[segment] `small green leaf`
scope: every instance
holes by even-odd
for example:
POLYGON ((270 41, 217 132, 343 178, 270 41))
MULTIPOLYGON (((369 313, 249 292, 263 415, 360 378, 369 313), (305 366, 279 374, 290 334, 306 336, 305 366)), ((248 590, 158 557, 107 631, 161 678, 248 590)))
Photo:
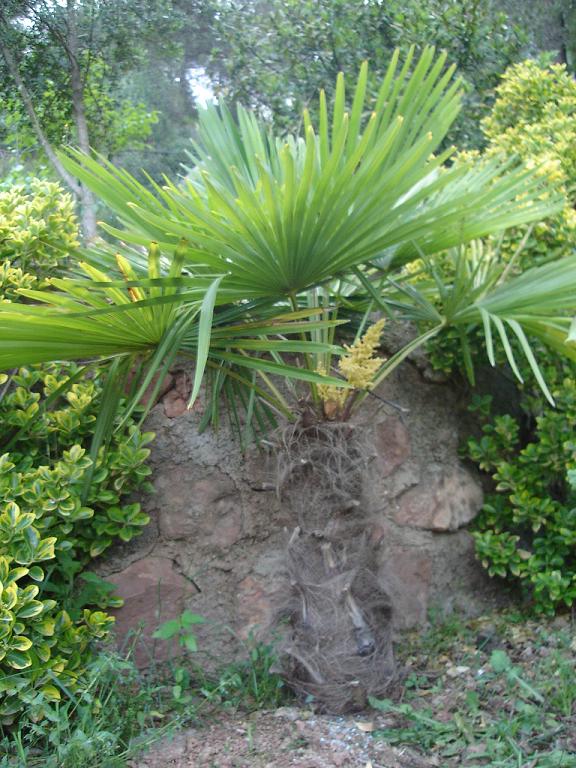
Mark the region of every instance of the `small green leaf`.
POLYGON ((50 701, 61 701, 61 696, 60 692, 55 686, 51 685, 45 685, 40 689, 42 694, 50 701))
POLYGON ((29 569, 24 567, 15 568, 10 571, 7 581, 9 583, 15 582, 20 579, 29 574, 29 569))
POLYGON ((30 568, 28 573, 29 577, 35 581, 40 582, 44 580, 44 571, 38 566, 34 566, 30 568))
POLYGON ((197 640, 195 636, 191 634, 188 634, 183 637, 183 644, 187 650, 193 653, 197 652, 198 649, 197 640))
POLYGON ((24 606, 24 607, 17 611, 17 618, 20 619, 31 618, 35 616, 40 615, 43 611, 44 607, 42 602, 38 601, 32 600, 24 606))
POLYGON ((506 671, 510 669, 512 665, 512 663, 509 657, 506 652, 500 649, 497 649, 492 652, 490 660, 490 664, 495 672, 499 674, 506 671))
POLYGON ((165 622, 159 626, 157 630, 153 633, 152 638, 166 640, 177 635, 181 629, 181 625, 179 619, 174 619, 165 622))
POLYGON ((28 545, 32 551, 35 551, 38 546, 40 542, 40 537, 37 530, 31 525, 24 530, 24 537, 28 545))
POLYGON ((56 537, 50 537, 43 540, 42 541, 35 551, 35 560, 40 561, 51 559, 55 558, 55 545, 57 540, 56 537))
POLYGON ((23 636, 13 635, 10 641, 10 645, 12 650, 21 651, 28 651, 32 646, 32 641, 28 638, 23 636))
POLYGON ((15 669, 24 669, 31 666, 32 662, 30 657, 28 653, 18 651, 14 650, 15 651, 10 650, 7 654, 5 658, 6 663, 11 667, 15 669))
POLYGON ((187 609, 181 614, 180 621, 183 628, 187 628, 194 625, 205 623, 205 618, 199 615, 193 613, 187 609))

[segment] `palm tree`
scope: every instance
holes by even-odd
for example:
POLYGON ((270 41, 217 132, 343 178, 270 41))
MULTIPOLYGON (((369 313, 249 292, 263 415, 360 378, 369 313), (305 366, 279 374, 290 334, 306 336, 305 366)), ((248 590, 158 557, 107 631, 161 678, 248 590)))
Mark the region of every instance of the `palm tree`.
MULTIPOLYGON (((275 377, 308 382, 316 399, 323 386, 350 387, 342 378, 327 375, 333 358, 345 352, 335 341, 339 310, 361 310, 360 336, 373 309, 415 320, 422 332, 372 373, 374 384, 390 373, 411 351, 448 327, 458 327, 465 361, 471 370, 469 333, 483 330, 490 361, 494 364, 497 338, 518 377, 517 350, 524 354, 540 385, 550 398, 530 338, 549 344, 563 354, 576 354, 567 341, 570 317, 576 312, 576 256, 517 275, 494 254, 463 245, 503 229, 542 219, 560 209, 562 201, 535 172, 509 162, 446 165, 453 151, 441 146, 460 108, 460 84, 443 56, 428 47, 416 62, 413 50, 401 66, 396 52, 376 96, 367 93, 367 64, 362 68, 348 109, 343 76, 339 76, 331 115, 322 93, 317 127, 305 112, 302 136, 275 137, 249 112, 238 106, 235 117, 225 105, 208 107, 200 116, 199 135, 192 154, 193 166, 182 183, 144 186, 103 159, 72 150, 61 157, 64 166, 113 210, 122 227, 103 226, 123 242, 116 251, 105 244, 91 246, 70 276, 52 280, 48 290, 22 292, 28 303, 0 305, 0 370, 52 360, 80 360, 89 365, 108 365, 109 374, 93 452, 109 431, 128 377, 132 379, 132 395, 124 419, 156 376, 156 387, 178 354, 190 354, 196 366, 191 403, 205 380, 208 394, 206 420, 216 420, 222 394, 240 429, 249 431, 252 421, 264 430, 279 414, 291 418, 291 406, 275 377), (425 279, 410 283, 404 267, 417 259, 424 265, 425 279)), ((375 634, 351 581, 345 602, 316 594, 318 611, 338 603, 347 614, 359 649, 352 651, 353 675, 374 679, 375 659, 389 662, 387 634, 375 634)), ((296 637, 289 648, 298 684, 320 696, 323 674, 335 666, 326 662, 323 633, 313 647, 325 656, 321 666, 296 637)), ((329 574, 348 567, 350 556, 359 552, 325 536, 321 545, 309 538, 301 544, 329 574)), ((340 692, 339 706, 349 706, 349 671, 327 684, 328 690, 340 692)), ((299 543, 291 541, 291 563, 301 564, 299 543)), ((384 595, 374 616, 388 617, 384 595)), ((356 470, 353 446, 346 449, 353 475, 356 470)), ((364 586, 373 597, 376 583, 364 580, 364 586)), ((353 399, 358 406, 365 391, 353 399)))
MULTIPOLYGON (((405 264, 505 228, 544 218, 559 209, 561 201, 533 170, 497 161, 477 165, 447 164, 453 149, 439 149, 462 104, 460 83, 433 48, 426 48, 416 62, 413 49, 401 66, 396 52, 375 97, 367 93, 368 65, 363 65, 348 109, 343 75, 339 76, 331 116, 322 92, 316 129, 305 112, 303 136, 274 137, 251 113, 238 106, 236 120, 225 105, 207 107, 200 115, 199 136, 192 155, 194 164, 183 183, 145 186, 104 160, 72 150, 62 157, 65 166, 112 208, 123 228, 103 227, 124 242, 117 254, 107 246, 93 247, 84 254, 83 275, 53 280, 50 290, 24 293, 33 303, 0 306, 0 370, 55 359, 88 360, 110 365, 116 379, 137 368, 140 374, 134 397, 145 389, 159 370, 165 370, 180 351, 196 358, 195 398, 207 365, 214 409, 223 390, 240 394, 248 410, 273 407, 286 414, 290 408, 269 377, 274 373, 318 384, 318 361, 343 350, 334 345, 334 291, 366 295, 377 306, 385 306, 390 276, 405 264), (304 366, 285 363, 282 353, 303 354, 304 366), (147 260, 141 246, 150 248, 147 260)), ((525 332, 557 344, 564 319, 573 309, 573 278, 567 261, 562 268, 551 265, 545 285, 536 274, 522 283, 508 282, 505 290, 488 281, 478 290, 478 271, 459 274, 457 308, 453 298, 445 316, 411 289, 405 295, 415 312, 436 320, 423 340, 456 322, 464 330, 481 320, 491 350, 493 325, 508 351, 507 328, 513 332, 538 372, 525 332), (546 310, 538 310, 546 287, 546 310)), ((379 373, 380 378, 410 351, 410 346, 379 373)))

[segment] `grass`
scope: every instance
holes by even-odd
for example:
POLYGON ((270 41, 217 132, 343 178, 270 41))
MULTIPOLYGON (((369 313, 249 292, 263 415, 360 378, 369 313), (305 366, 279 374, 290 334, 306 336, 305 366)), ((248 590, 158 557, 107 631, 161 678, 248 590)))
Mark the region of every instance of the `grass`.
POLYGON ((385 715, 386 726, 376 734, 391 744, 410 746, 437 760, 439 766, 492 766, 496 768, 576 768, 576 643, 575 626, 570 621, 557 620, 555 624, 532 621, 519 622, 512 613, 481 620, 466 622, 456 618, 435 627, 423 637, 412 637, 401 656, 408 672, 400 701, 372 700, 373 706, 385 715))
MULTIPOLYGON (((373 734, 391 744, 417 749, 442 768, 457 766, 507 768, 576 768, 576 626, 568 619, 535 622, 509 612, 470 622, 456 617, 434 624, 429 632, 405 637, 400 648, 400 661, 406 671, 399 697, 371 702, 380 713, 378 730, 373 734)), ((248 641, 245 646, 245 658, 208 677, 193 661, 193 655, 145 674, 137 670, 130 658, 103 651, 90 668, 90 682, 83 693, 53 707, 42 723, 22 722, 15 732, 0 734, 0 768, 123 768, 144 748, 188 723, 200 723, 217 710, 250 711, 275 708, 289 702, 289 695, 280 677, 272 672, 277 659, 273 647, 248 641)))
POLYGON ((273 647, 249 640, 245 645, 246 658, 225 667, 216 674, 208 676, 188 656, 166 665, 153 665, 148 673, 141 673, 133 663, 130 650, 124 657, 115 652, 103 651, 90 666, 84 691, 48 709, 42 722, 21 721, 15 729, 3 731, 0 725, 0 768, 123 768, 145 748, 187 724, 200 721, 213 708, 252 710, 277 708, 288 700, 289 694, 279 676, 270 671, 276 659, 273 647))
POLYGON ((167 728, 154 726, 163 719, 159 711, 163 697, 162 687, 156 681, 141 674, 129 658, 123 658, 114 653, 102 652, 91 665, 88 671, 88 683, 82 692, 47 709, 42 722, 21 721, 15 730, 5 731, 0 741, 0 768, 113 768, 120 768, 126 765, 126 761, 146 745, 177 726, 177 718, 172 718, 167 728))
POLYGON ((253 711, 261 709, 274 709, 290 702, 293 697, 280 676, 272 671, 277 661, 277 656, 273 645, 254 642, 250 637, 245 646, 246 658, 227 666, 217 675, 212 678, 206 678, 200 689, 200 693, 206 700, 227 708, 242 709, 246 711, 253 711))

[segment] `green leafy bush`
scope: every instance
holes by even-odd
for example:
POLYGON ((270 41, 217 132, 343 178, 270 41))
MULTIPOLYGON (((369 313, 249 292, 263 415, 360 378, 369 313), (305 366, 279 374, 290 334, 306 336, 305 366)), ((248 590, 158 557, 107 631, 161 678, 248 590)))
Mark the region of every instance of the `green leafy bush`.
MULTIPOLYGON (((518 405, 525 414, 522 423, 506 413, 490 417, 485 414, 481 438, 469 441, 468 456, 493 477, 495 489, 476 524, 475 536, 478 556, 491 574, 518 581, 532 598, 538 610, 552 612, 561 605, 572 605, 576 599, 576 503, 573 486, 567 479, 575 464, 575 446, 572 432, 576 417, 576 364, 568 360, 560 361, 551 351, 540 349, 538 354, 557 407, 550 407, 532 385, 529 373, 518 393, 518 405)), ((560 214, 537 225, 529 234, 514 229, 500 246, 501 256, 513 270, 521 271, 541 262, 564 257, 573 251, 576 240, 576 213, 574 209, 574 186, 576 182, 576 83, 562 65, 548 66, 531 60, 510 67, 503 77, 491 115, 482 122, 488 145, 484 154, 487 158, 504 154, 535 167, 565 194, 566 204, 560 214)), ((457 331, 450 331, 429 343, 430 360, 434 367, 447 373, 465 370, 457 331)), ((470 353, 476 362, 486 361, 485 342, 479 332, 469 345, 470 353)))
POLYGON ((26 272, 21 267, 13 267, 10 261, 4 261, 0 266, 0 300, 5 302, 17 300, 19 289, 34 289, 39 281, 36 276, 26 272))
POLYGON ((23 431, 14 443, 10 454, 20 473, 21 488, 10 491, 15 497, 25 494, 26 502, 36 510, 41 509, 44 515, 40 523, 42 530, 57 528, 61 538, 65 534, 66 544, 60 543, 57 548, 69 552, 78 560, 99 555, 117 538, 128 542, 149 522, 136 503, 122 504, 122 499, 138 489, 149 488, 147 479, 151 471, 145 463, 150 451, 145 447, 153 437, 153 433, 142 433, 132 424, 112 437, 107 449, 101 448, 84 504, 81 500, 86 473, 93 463, 84 449, 91 439, 98 411, 102 386, 99 377, 81 379, 66 390, 62 404, 47 410, 42 409, 42 399, 51 396, 79 369, 74 364, 65 367, 47 366, 40 370, 22 369, 11 378, 11 386, 0 404, 0 420, 3 431, 12 428, 23 431))
MULTIPOLYGON (((0 667, 2 674, 0 681, 0 723, 9 723, 23 710, 34 720, 42 717, 48 703, 60 700, 62 691, 74 691, 85 664, 90 640, 104 636, 113 620, 101 611, 84 610, 80 620, 73 622, 67 611, 60 608, 55 600, 42 598, 41 589, 45 580, 45 571, 37 564, 54 558, 55 537, 41 538, 32 513, 22 513, 17 504, 4 505, 4 511, 0 516, 0 552, 10 552, 9 556, 0 556, 0 667)), ((11 465, 3 456, 0 465, 5 469, 10 469, 11 465)))
POLYGON ((71 251, 78 247, 78 226, 74 211, 72 197, 64 191, 59 184, 40 179, 32 178, 28 187, 22 184, 13 186, 8 190, 0 191, 0 262, 6 260, 26 271, 31 271, 41 277, 47 271, 56 267, 71 251))
POLYGON ((518 154, 522 157, 534 159, 546 156, 558 164, 558 171, 566 180, 576 176, 576 150, 572 140, 576 132, 576 83, 564 64, 546 65, 533 60, 528 60, 512 66, 507 70, 496 90, 497 98, 491 113, 483 122, 483 129, 492 149, 496 146, 510 154, 518 154))
MULTIPOLYGON (((559 216, 536 225, 520 258, 527 267, 545 258, 560 256, 575 245, 576 237, 576 212, 574 208, 574 185, 576 181, 576 82, 564 65, 555 64, 549 66, 530 60, 509 67, 496 91, 497 98, 491 113, 483 122, 483 130, 488 143, 487 156, 503 153, 511 157, 518 157, 530 167, 539 168, 541 173, 562 189, 566 198, 566 206, 559 216)), ((516 234, 516 245, 520 236, 516 234)))
POLYGON ((329 88, 340 70, 348 73, 356 71, 363 60, 368 59, 375 73, 382 74, 395 47, 405 50, 413 44, 421 48, 430 44, 448 52, 450 61, 456 64, 466 86, 466 108, 457 122, 453 137, 469 146, 476 146, 482 138, 478 123, 489 107, 499 76, 511 62, 516 61, 530 37, 528 30, 511 24, 508 15, 498 11, 492 0, 476 0, 472 3, 441 0, 397 0, 354 2, 342 0, 272 0, 262 6, 246 3, 222 3, 215 23, 216 41, 210 64, 220 88, 230 97, 255 107, 273 120, 276 126, 286 128, 299 123, 303 106, 310 106, 312 98, 320 88, 329 88))
POLYGON ((481 468, 492 475, 496 493, 490 495, 476 524, 475 538, 477 554, 491 575, 518 580, 540 611, 551 613, 559 605, 572 606, 576 601, 576 444, 572 428, 576 420, 576 382, 573 377, 557 380, 553 393, 559 407, 546 408, 536 417, 534 430, 527 441, 521 440, 521 425, 510 415, 499 415, 485 423, 481 439, 471 439, 468 444, 468 454, 481 468))
MULTIPOLYGON (((132 422, 112 434, 105 451, 102 447, 95 462, 88 455, 104 386, 98 374, 88 375, 72 364, 59 364, 19 370, 0 377, 0 724, 13 722, 23 711, 35 722, 47 714, 50 704, 84 686, 86 667, 93 655, 92 640, 104 638, 114 620, 100 609, 120 604, 107 584, 93 574, 86 573, 82 583, 78 579, 89 560, 104 552, 115 540, 130 541, 149 520, 129 497, 134 491, 148 489, 147 445, 154 435, 141 432, 132 422), (72 386, 64 386, 72 378, 72 386)), ((19 301, 18 289, 36 287, 77 244, 77 224, 70 197, 57 185, 32 179, 28 193, 22 185, 0 194, 0 255, 11 259, 0 263, 0 302, 19 301)))
POLYGON ((55 676, 62 682, 62 689, 73 690, 91 653, 89 640, 104 636, 113 621, 104 612, 87 610, 85 600, 101 608, 118 604, 106 589, 74 590, 74 582, 90 559, 102 553, 116 540, 130 541, 149 520, 137 503, 126 503, 126 498, 135 490, 148 488, 149 469, 145 463, 150 451, 145 447, 153 435, 140 432, 133 424, 112 436, 108 449, 100 451, 85 500, 83 494, 85 480, 92 463, 86 452, 94 427, 102 386, 98 378, 78 380, 66 393, 64 402, 47 409, 42 405, 69 376, 78 373, 74 365, 58 369, 53 366, 38 370, 22 370, 12 376, 0 405, 0 437, 12 446, 0 459, 0 555, 8 571, 3 586, 10 586, 9 603, 0 624, 5 632, 6 654, 0 661, 0 670, 6 677, 0 684, 0 718, 10 718, 23 708, 37 707, 40 714, 47 699, 59 693, 55 676), (20 612, 41 590, 42 600, 32 603, 37 613, 25 614, 29 621, 22 625, 20 612), (7 654, 14 637, 18 639, 11 655, 7 654), (42 570, 35 563, 45 561, 42 570), (23 669, 16 677, 13 669, 23 669), (45 628, 49 641, 42 635, 45 628))

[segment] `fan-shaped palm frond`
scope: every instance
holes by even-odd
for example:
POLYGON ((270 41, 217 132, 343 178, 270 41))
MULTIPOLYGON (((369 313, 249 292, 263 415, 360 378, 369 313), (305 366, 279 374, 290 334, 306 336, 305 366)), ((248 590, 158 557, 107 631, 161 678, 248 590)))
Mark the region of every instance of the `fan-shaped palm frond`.
MULTIPOLYGON (((217 276, 190 277, 181 275, 184 247, 177 248, 166 273, 162 273, 160 250, 154 243, 149 250, 147 277, 140 277, 121 255, 116 256, 122 279, 114 280, 89 264, 79 264, 85 279, 55 278, 49 281, 53 290, 21 290, 22 296, 40 303, 0 303, 0 369, 6 370, 19 366, 57 360, 91 361, 101 359, 111 362, 114 377, 125 382, 131 379, 133 395, 126 416, 130 413, 149 387, 156 384, 147 401, 152 402, 165 374, 179 353, 195 359, 195 376, 190 405, 197 396, 206 365, 219 369, 250 389, 254 389, 252 371, 313 382, 322 380, 318 373, 283 362, 280 354, 340 352, 335 345, 301 340, 302 333, 335 325, 335 321, 328 319, 318 309, 290 311, 288 306, 260 306, 256 303, 245 302, 237 306, 231 305, 227 290, 217 291, 222 278, 217 276)), ((258 392, 264 401, 273 401, 277 408, 283 405, 282 399, 259 387, 258 392)), ((126 388, 117 384, 113 387, 118 399, 126 388)))
MULTIPOLYGON (((113 209, 125 228, 108 230, 136 248, 157 241, 146 261, 137 249, 125 249, 118 260, 105 245, 86 253, 85 277, 54 280, 50 291, 25 294, 41 304, 0 305, 0 370, 47 359, 111 359, 111 381, 120 381, 137 364, 132 403, 181 350, 197 359, 193 398, 206 368, 211 382, 210 418, 217 421, 217 399, 223 393, 234 410, 237 400, 248 416, 260 417, 259 402, 286 411, 286 403, 269 375, 273 374, 329 384, 316 370, 318 361, 340 351, 333 343, 334 314, 328 287, 334 279, 359 281, 374 302, 381 301, 369 278, 376 266, 380 272, 497 230, 546 217, 561 207, 561 200, 549 189, 545 195, 537 172, 493 161, 474 168, 463 165, 444 167, 450 152, 437 152, 460 107, 460 87, 443 56, 428 47, 416 62, 413 50, 401 67, 395 53, 375 100, 367 95, 367 64, 362 68, 348 109, 343 76, 339 76, 331 114, 321 93, 318 126, 305 113, 303 137, 274 138, 251 113, 238 107, 236 120, 223 104, 201 113, 198 142, 194 146, 194 166, 184 183, 145 186, 104 160, 72 151, 62 159, 66 167, 113 209), (309 294, 325 289, 327 298, 319 308, 309 294), (282 355, 300 354, 306 365, 300 367, 282 355)), ((489 293, 468 295, 469 305, 456 303, 455 285, 440 292, 440 310, 423 294, 412 306, 438 320, 427 336, 449 323, 470 324, 479 319, 499 332, 504 322, 520 338, 518 327, 553 341, 560 311, 547 319, 548 309, 572 306, 570 297, 551 288, 545 310, 537 307, 544 285, 536 285, 530 312, 529 277, 512 293, 502 286, 489 293)), ((383 366, 382 376, 408 354, 417 340, 383 366)), ((462 277, 462 291, 471 289, 462 277)), ((122 392, 117 382, 110 390, 122 392)))
POLYGON ((463 165, 443 167, 450 152, 436 153, 460 108, 460 89, 452 68, 445 69, 445 57, 428 48, 414 65, 412 51, 401 68, 395 53, 375 101, 367 97, 367 65, 363 65, 348 111, 343 75, 339 76, 331 115, 321 94, 319 125, 315 128, 305 113, 303 137, 272 137, 251 113, 238 106, 237 122, 225 105, 209 107, 200 114, 199 137, 194 147, 194 167, 184 184, 153 185, 152 192, 102 158, 91 158, 73 150, 62 160, 69 170, 101 197, 123 221, 125 229, 106 228, 124 241, 146 245, 152 238, 168 251, 183 237, 190 242, 185 265, 197 274, 207 271, 224 275, 222 287, 231 286, 242 298, 290 296, 381 257, 398 264, 507 227, 546 217, 559 208, 560 201, 552 194, 541 200, 541 181, 534 172, 495 161, 473 168, 463 165))
POLYGON ((500 346, 514 374, 522 382, 518 355, 523 355, 548 401, 553 402, 533 349, 533 340, 541 341, 562 355, 576 360, 576 347, 568 342, 567 337, 572 316, 576 311, 576 256, 571 256, 533 268, 520 275, 513 275, 508 264, 500 259, 497 250, 484 248, 478 243, 471 246, 452 249, 445 258, 436 262, 425 258, 423 273, 417 282, 396 282, 386 277, 371 285, 365 276, 360 276, 370 295, 389 310, 393 309, 403 317, 424 326, 424 332, 383 366, 378 376, 382 378, 414 349, 448 328, 459 328, 464 363, 473 381, 473 368, 469 337, 473 331, 483 331, 489 363, 496 366, 496 347, 500 346))

